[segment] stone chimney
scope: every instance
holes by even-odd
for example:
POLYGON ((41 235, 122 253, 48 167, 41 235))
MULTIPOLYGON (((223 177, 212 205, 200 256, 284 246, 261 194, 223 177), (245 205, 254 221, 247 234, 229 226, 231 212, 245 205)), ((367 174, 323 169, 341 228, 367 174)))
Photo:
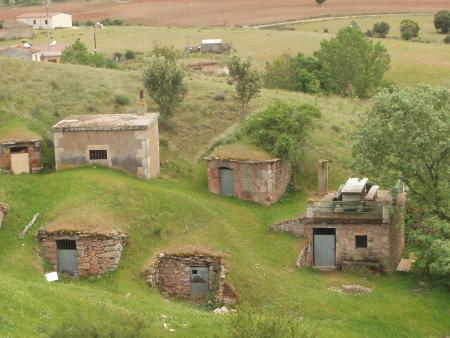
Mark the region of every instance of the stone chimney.
POLYGON ((318 194, 320 195, 324 195, 328 193, 328 160, 319 160, 318 167, 318 194))
POLYGON ((147 108, 145 99, 144 94, 144 90, 141 89, 140 91, 140 95, 139 104, 138 114, 146 114, 147 112, 147 108))

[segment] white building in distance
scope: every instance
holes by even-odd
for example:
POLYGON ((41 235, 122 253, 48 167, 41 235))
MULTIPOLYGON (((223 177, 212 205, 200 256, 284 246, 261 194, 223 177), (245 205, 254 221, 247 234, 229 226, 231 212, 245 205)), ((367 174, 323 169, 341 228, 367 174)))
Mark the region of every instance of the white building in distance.
POLYGON ((39 13, 26 13, 18 16, 16 21, 22 22, 26 24, 31 25, 33 29, 46 29, 63 28, 67 28, 72 27, 72 15, 63 13, 56 13, 52 12, 48 13, 48 18, 46 12, 41 12, 39 13))

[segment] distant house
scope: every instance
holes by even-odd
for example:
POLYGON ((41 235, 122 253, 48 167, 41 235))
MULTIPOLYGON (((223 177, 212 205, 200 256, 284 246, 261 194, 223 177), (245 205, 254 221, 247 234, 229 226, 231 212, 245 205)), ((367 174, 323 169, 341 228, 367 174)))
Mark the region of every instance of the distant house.
POLYGON ((67 168, 94 165, 105 166, 125 171, 140 178, 147 179, 158 176, 160 169, 159 150, 158 113, 147 113, 142 90, 141 93, 141 107, 136 114, 108 114, 71 116, 53 125, 56 169, 59 170, 67 168))
POLYGON ((37 172, 43 169, 41 142, 42 144, 42 138, 38 135, 30 131, 26 130, 8 133, 0 133, 0 172, 11 172, 15 174, 37 172))
POLYGON ((48 45, 50 44, 34 45, 25 44, 23 45, 17 45, 8 47, 0 50, 0 56, 4 57, 8 57, 17 59, 26 60, 37 62, 42 62, 59 63, 61 58, 62 52, 65 48, 65 45, 61 44, 48 45))
POLYGON ((33 45, 33 48, 41 51, 41 62, 59 63, 61 58, 62 54, 66 47, 64 44, 54 43, 56 44, 49 44, 33 45))
POLYGON ((231 144, 220 146, 215 149, 213 153, 206 158, 207 163, 208 187, 209 191, 225 196, 232 196, 264 205, 269 205, 276 202, 284 195, 292 174, 291 164, 254 146, 245 144, 231 144))
POLYGON ((204 39, 206 40, 202 40, 200 49, 202 53, 223 53, 230 48, 229 47, 229 46, 222 41, 222 39, 204 39))
POLYGON ((27 24, 32 26, 33 29, 47 29, 64 28, 68 28, 72 27, 72 15, 63 13, 48 13, 48 17, 46 12, 41 12, 37 13, 26 13, 18 16, 17 21, 27 24))
POLYGON ((403 253, 405 239, 402 212, 392 213, 394 209, 400 210, 403 206, 405 197, 402 191, 396 196, 391 196, 388 191, 380 190, 378 185, 373 184, 366 178, 349 178, 345 184, 341 186, 338 192, 325 195, 321 200, 310 202, 303 220, 305 237, 308 241, 301 254, 299 261, 300 265, 311 266, 319 268, 341 268, 345 270, 368 271, 375 272, 384 271, 389 272, 394 271, 403 253))
POLYGON ((0 23, 0 39, 9 39, 30 38, 33 36, 32 26, 21 22, 13 21, 4 21, 0 23))

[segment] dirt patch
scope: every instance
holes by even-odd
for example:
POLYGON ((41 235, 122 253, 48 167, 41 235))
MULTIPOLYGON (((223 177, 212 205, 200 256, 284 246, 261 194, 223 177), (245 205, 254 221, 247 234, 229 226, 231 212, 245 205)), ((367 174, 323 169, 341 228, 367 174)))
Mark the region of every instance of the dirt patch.
MULTIPOLYGON (((52 11, 59 11, 72 14, 74 20, 82 21, 106 18, 125 20, 130 23, 160 26, 219 26, 260 24, 322 16, 380 13, 419 12, 433 13, 448 6, 448 0, 419 0, 413 2, 409 0, 336 0, 327 2, 321 7, 317 6, 313 0, 282 0, 278 1, 264 0, 226 0, 220 1, 198 0, 135 0, 128 3, 94 2, 73 2, 57 4, 52 4, 52 11)), ((44 11, 43 6, 30 6, 32 7, 4 8, 0 11, 0 19, 15 19, 17 15, 29 12, 44 11)))

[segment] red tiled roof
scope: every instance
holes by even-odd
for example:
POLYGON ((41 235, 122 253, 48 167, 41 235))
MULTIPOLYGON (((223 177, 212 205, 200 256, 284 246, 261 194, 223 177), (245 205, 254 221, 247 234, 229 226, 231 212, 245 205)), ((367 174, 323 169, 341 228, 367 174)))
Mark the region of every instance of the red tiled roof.
MULTIPOLYGON (((45 12, 41 12, 37 13, 26 13, 18 16, 17 18, 42 18, 47 17, 47 13, 45 12)), ((48 15, 50 17, 60 14, 64 14, 63 13, 53 12, 49 12, 48 15)))

